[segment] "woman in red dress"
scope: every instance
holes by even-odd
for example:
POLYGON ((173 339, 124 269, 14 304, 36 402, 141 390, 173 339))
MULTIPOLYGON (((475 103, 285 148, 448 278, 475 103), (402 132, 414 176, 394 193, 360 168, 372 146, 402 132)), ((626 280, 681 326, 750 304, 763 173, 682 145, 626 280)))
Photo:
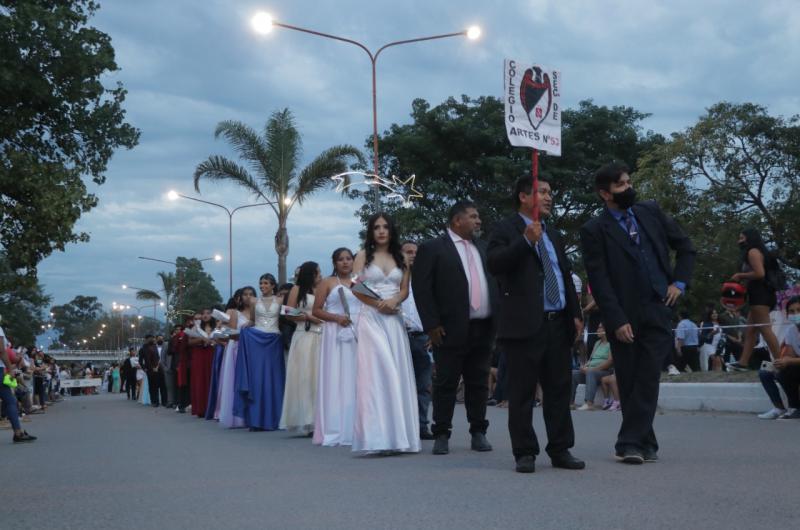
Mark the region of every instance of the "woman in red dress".
POLYGON ((191 353, 191 377, 190 381, 191 393, 191 414, 204 419, 206 411, 210 386, 215 343, 211 338, 211 334, 216 326, 216 322, 211 316, 211 309, 204 309, 200 314, 200 320, 195 322, 195 326, 189 334, 189 345, 191 353))

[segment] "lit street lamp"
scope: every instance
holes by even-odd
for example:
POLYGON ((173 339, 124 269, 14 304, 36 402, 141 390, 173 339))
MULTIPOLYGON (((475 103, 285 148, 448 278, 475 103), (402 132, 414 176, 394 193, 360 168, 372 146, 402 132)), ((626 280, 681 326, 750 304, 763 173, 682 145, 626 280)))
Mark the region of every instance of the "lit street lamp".
MULTIPOLYGON (((226 212, 229 218, 229 232, 228 236, 229 250, 229 298, 232 297, 233 254, 232 247, 232 223, 234 214, 238 211, 246 208, 269 205, 273 207, 276 203, 269 201, 239 206, 231 210, 224 205, 205 200, 187 196, 172 190, 167 193, 168 199, 172 201, 182 198, 221 208, 226 212)), ((292 198, 287 197, 284 200, 284 205, 290 206, 292 198)))
MULTIPOLYGON (((451 37, 464 36, 471 40, 477 40, 481 35, 481 29, 477 26, 472 26, 462 31, 450 33, 403 40, 391 42, 380 47, 374 53, 363 44, 355 40, 304 28, 275 21, 269 13, 259 12, 251 20, 252 28, 258 33, 264 35, 270 33, 275 26, 347 43, 354 45, 362 49, 368 56, 371 62, 372 70, 372 100, 373 122, 373 170, 375 175, 379 175, 378 135, 377 118, 377 96, 376 73, 376 63, 382 51, 390 47, 426 41, 437 40, 451 37)), ((378 193, 376 188, 374 198, 376 207, 378 203, 378 193)))

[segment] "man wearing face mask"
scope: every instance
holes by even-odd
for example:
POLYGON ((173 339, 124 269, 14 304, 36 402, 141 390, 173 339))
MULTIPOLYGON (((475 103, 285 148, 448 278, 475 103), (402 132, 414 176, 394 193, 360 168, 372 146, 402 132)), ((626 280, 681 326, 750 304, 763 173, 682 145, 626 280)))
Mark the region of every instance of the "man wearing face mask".
POLYGON ((674 348, 671 324, 673 307, 690 282, 696 253, 691 242, 677 223, 663 213, 654 201, 637 202, 627 166, 612 162, 599 169, 595 176, 595 189, 605 204, 603 211, 584 225, 580 232, 583 258, 590 285, 610 342, 621 401, 623 419, 615 447, 616 457, 624 463, 637 464, 656 461, 658 448, 653 422, 657 404, 662 363, 674 348), (675 266, 671 266, 670 249, 675 251, 675 266))

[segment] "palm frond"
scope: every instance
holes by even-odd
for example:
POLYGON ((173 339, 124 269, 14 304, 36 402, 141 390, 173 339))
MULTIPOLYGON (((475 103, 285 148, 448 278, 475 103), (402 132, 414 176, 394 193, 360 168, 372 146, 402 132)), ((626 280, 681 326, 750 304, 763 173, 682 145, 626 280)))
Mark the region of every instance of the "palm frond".
POLYGON ((242 122, 233 120, 227 120, 219 123, 215 131, 215 138, 222 136, 232 145, 242 158, 252 163, 254 168, 258 168, 260 170, 268 159, 265 142, 260 138, 255 130, 242 122))
POLYGON ((302 149, 301 138, 295 126, 294 119, 289 109, 283 109, 272 114, 265 127, 265 137, 268 158, 264 167, 265 183, 277 198, 286 195, 291 181, 295 174, 300 160, 302 149))
POLYGON ((142 300, 157 301, 162 299, 160 295, 154 291, 150 290, 139 290, 136 294, 136 300, 142 300))
POLYGON ((301 171, 298 177, 295 193, 296 202, 300 204, 308 197, 317 191, 333 184, 330 177, 336 174, 347 171, 349 167, 348 158, 354 158, 357 162, 364 163, 364 157, 358 149, 349 145, 340 145, 328 149, 323 152, 301 171))
POLYGON ((254 194, 266 200, 265 192, 253 178, 247 169, 224 157, 216 155, 214 155, 198 165, 194 173, 194 184, 196 191, 200 192, 199 184, 201 179, 216 181, 234 182, 254 194))

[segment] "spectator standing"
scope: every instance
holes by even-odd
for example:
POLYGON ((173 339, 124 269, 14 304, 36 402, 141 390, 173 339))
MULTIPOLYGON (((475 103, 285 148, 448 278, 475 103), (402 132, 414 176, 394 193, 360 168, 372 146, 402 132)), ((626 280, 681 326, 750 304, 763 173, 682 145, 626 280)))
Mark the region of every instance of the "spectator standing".
POLYGON ((711 369, 709 363, 713 357, 717 355, 718 350, 722 335, 722 331, 720 325, 718 312, 714 309, 713 305, 707 307, 706 312, 700 326, 700 369, 705 372, 711 369))
POLYGON ((676 340, 676 352, 680 370, 685 371, 687 366, 694 372, 701 372, 699 357, 699 328, 689 317, 689 313, 683 309, 680 313, 681 319, 678 324, 675 334, 676 340))

